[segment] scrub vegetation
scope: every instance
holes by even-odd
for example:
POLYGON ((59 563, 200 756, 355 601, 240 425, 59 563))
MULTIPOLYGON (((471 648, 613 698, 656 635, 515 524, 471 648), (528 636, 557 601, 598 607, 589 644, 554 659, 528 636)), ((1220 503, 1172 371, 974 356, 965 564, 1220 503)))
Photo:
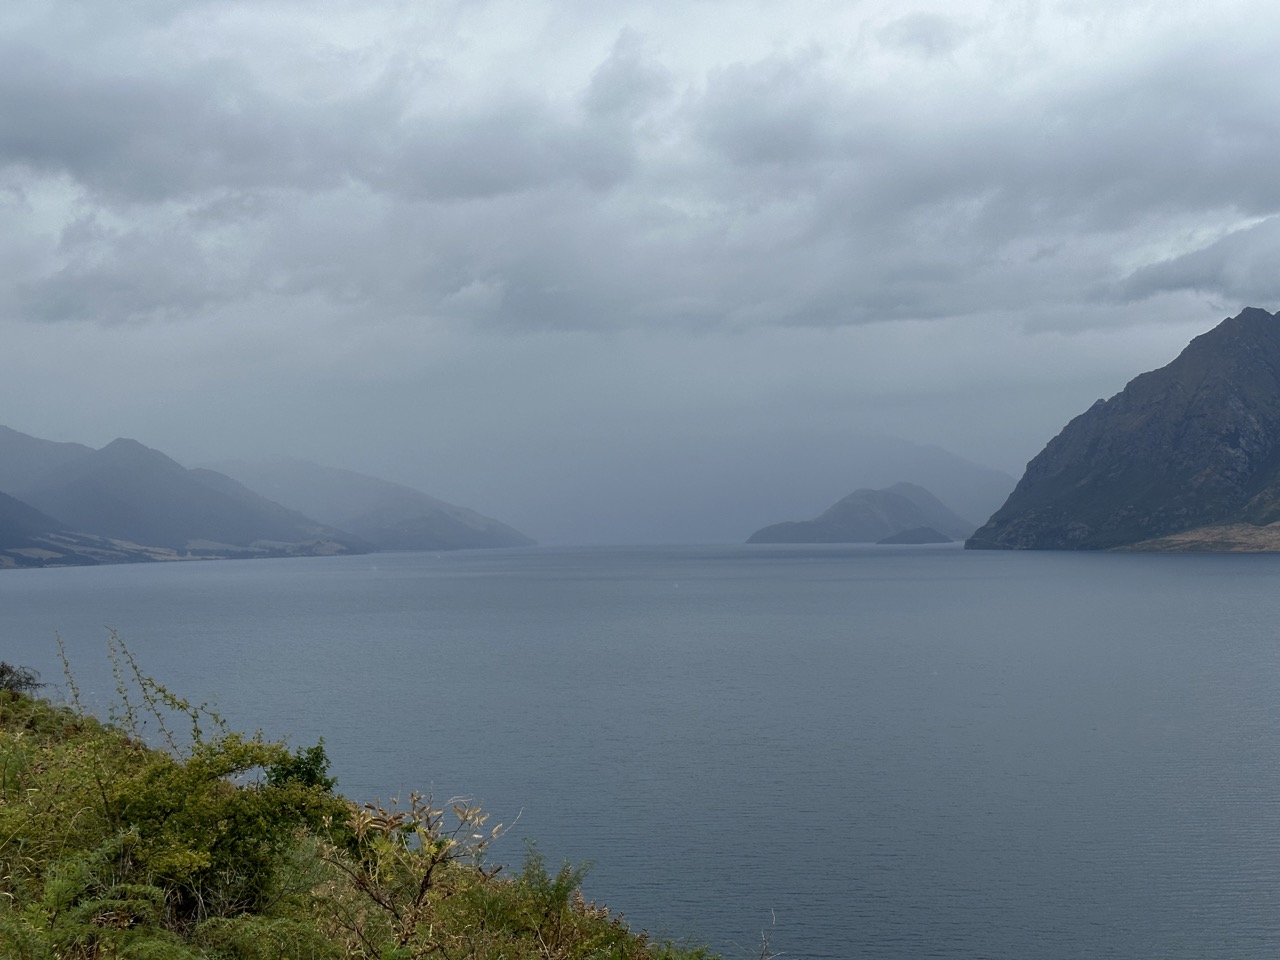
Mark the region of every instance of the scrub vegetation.
POLYGON ((486 863, 487 848, 505 831, 475 805, 460 800, 436 805, 429 796, 412 795, 406 803, 357 805, 336 793, 322 744, 293 750, 281 742, 234 732, 207 706, 191 704, 144 674, 114 635, 108 643, 117 682, 117 701, 106 721, 85 711, 69 670, 65 705, 39 697, 39 678, 30 671, 0 662, 0 955, 9 960, 301 960, 416 960, 429 957, 445 960, 578 960, 707 960, 706 950, 653 942, 581 895, 582 870, 567 865, 550 872, 532 845, 518 874, 486 863))

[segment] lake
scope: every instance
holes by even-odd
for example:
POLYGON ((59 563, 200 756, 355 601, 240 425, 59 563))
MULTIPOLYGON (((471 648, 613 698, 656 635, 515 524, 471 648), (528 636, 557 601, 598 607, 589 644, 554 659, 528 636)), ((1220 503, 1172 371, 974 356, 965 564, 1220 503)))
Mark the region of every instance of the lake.
POLYGON ((794 958, 1273 958, 1280 950, 1280 557, 969 552, 953 547, 725 547, 548 549, 4 571, 0 576, 0 656, 62 681, 54 634, 63 637, 85 699, 105 707, 113 688, 105 656, 106 626, 116 629, 148 672, 188 698, 212 700, 233 725, 308 744, 323 736, 343 793, 357 799, 386 798, 416 789, 474 798, 512 827, 491 858, 518 864, 529 836, 550 862, 593 860, 585 894, 624 912, 633 927, 708 943, 729 958, 756 957, 766 931, 773 950, 794 958))

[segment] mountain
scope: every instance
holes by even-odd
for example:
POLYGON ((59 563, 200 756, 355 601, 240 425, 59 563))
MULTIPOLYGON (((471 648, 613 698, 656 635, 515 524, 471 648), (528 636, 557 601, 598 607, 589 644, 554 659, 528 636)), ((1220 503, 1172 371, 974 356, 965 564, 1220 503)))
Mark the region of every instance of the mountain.
POLYGON ((1034 458, 1008 500, 965 545, 971 548, 1018 549, 1280 549, 1280 316, 1249 307, 1193 340, 1169 365, 1136 377, 1116 397, 1099 401, 1073 420, 1034 458))
POLYGON ((6 494, 0 493, 0 568, 77 565, 150 561, 160 559, 177 559, 168 551, 119 543, 99 537, 78 533, 67 529, 65 524, 6 494))
POLYGON ((442 550, 533 545, 534 541, 507 525, 477 512, 444 502, 412 488, 351 471, 328 467, 302 460, 284 459, 267 462, 231 461, 217 464, 218 469, 246 486, 356 536, 380 550, 442 550))
POLYGON ((948 538, 963 538, 973 531, 974 525, 959 517, 925 489, 915 484, 900 482, 884 489, 860 489, 842 499, 814 520, 778 523, 758 530, 748 539, 747 543, 829 543, 878 542, 918 528, 930 528, 948 538))
POLYGON ((855 488, 881 489, 901 480, 924 486, 961 515, 981 522, 1001 505, 1015 485, 1016 477, 968 460, 940 448, 849 427, 835 414, 804 423, 744 421, 731 430, 711 431, 690 411, 687 428, 679 422, 647 425, 628 434, 626 443, 603 442, 587 446, 566 446, 560 459, 550 450, 525 450, 521 457, 521 484, 498 477, 509 468, 500 451, 486 452, 487 462, 472 464, 477 499, 504 504, 500 517, 547 544, 702 544, 739 542, 769 519, 813 518, 855 488))
POLYGON ((20 494, 23 501, 64 523, 67 529, 119 541, 199 555, 263 555, 350 552, 361 549, 350 537, 264 499, 229 478, 209 471, 190 471, 163 454, 133 440, 120 439, 68 461, 20 494))
POLYGON ((0 567, 36 565, 42 560, 40 537, 65 530, 65 525, 28 505, 4 493, 0 493, 0 567))
POLYGON ((298 462, 276 465, 275 476, 241 465, 265 489, 279 489, 324 516, 337 518, 342 527, 326 524, 268 498, 231 477, 211 469, 187 469, 164 454, 133 440, 119 438, 98 451, 80 444, 51 442, 0 426, 0 567, 118 562, 195 557, 296 555, 360 552, 370 549, 432 549, 524 545, 534 542, 503 523, 405 487, 361 475, 298 462))
POLYGON ((55 442, 34 437, 0 425, 0 491, 14 495, 32 488, 44 477, 80 458, 93 452, 92 448, 76 443, 55 442))
POLYGON ((24 543, 32 537, 55 531, 64 531, 67 525, 6 494, 0 492, 0 547, 7 548, 19 543, 24 543))

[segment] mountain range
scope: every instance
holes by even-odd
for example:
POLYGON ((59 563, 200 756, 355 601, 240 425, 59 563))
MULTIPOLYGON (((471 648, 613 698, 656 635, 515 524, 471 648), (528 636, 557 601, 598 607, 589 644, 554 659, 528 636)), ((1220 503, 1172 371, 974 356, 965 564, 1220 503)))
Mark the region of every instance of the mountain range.
MULTIPOLYGON (((134 440, 120 438, 97 450, 79 443, 52 442, 0 426, 0 567, 208 558, 307 555, 393 550, 442 550, 530 545, 532 540, 508 524, 387 480, 300 460, 229 461, 190 468, 134 440)), ((612 495, 612 513, 645 534, 632 542, 684 542, 764 512, 748 508, 765 502, 772 483, 792 491, 792 500, 781 495, 770 512, 781 513, 788 502, 813 501, 815 491, 829 483, 797 460, 790 472, 795 484, 778 475, 759 485, 723 482, 717 501, 695 462, 682 471, 685 497, 672 496, 663 512, 656 501, 626 497, 650 476, 642 469, 612 495), (748 497, 734 493, 745 487, 755 491, 748 497)), ((971 527, 914 483, 883 488, 864 481, 858 491, 812 521, 781 527, 819 539, 938 541, 964 535, 971 527)), ((845 477, 884 476, 890 469, 903 469, 908 481, 927 476, 944 484, 947 500, 981 508, 1003 499, 1014 480, 941 450, 886 437, 854 437, 833 459, 845 477)), ((578 507, 584 520, 605 503, 579 497, 567 470, 563 509, 578 507)), ((714 479, 736 464, 732 459, 719 464, 714 479)))
POLYGON ((1074 419, 1032 460, 1007 502, 966 543, 969 548, 1013 549, 1280 550, 1280 315, 1250 307, 1193 340, 1170 364, 1134 378, 1118 395, 1099 401, 1074 419))
POLYGON ((387 549, 456 549, 532 542, 507 526, 404 487, 351 473, 349 481, 384 494, 369 498, 370 517, 351 517, 370 537, 314 519, 263 495, 225 474, 208 468, 188 469, 164 454, 132 440, 120 438, 97 450, 79 444, 56 443, 0 427, 0 567, 209 558, 320 555, 387 549))

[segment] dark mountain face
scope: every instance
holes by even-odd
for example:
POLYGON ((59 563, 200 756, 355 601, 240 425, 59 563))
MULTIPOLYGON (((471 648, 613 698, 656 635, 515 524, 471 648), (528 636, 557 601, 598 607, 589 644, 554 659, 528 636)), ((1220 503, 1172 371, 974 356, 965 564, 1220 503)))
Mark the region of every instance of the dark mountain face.
POLYGON ((65 529, 65 524, 6 494, 0 493, 0 548, 6 548, 28 544, 35 536, 65 529))
POLYGON ((1280 521, 1280 317, 1251 307, 1194 340, 1171 364, 1133 379, 1122 392, 1079 415, 1032 460, 1010 498, 965 545, 971 548, 1018 549, 1100 549, 1124 546, 1205 527, 1238 524, 1260 526, 1280 521))
POLYGON ((860 489, 841 500, 814 520, 774 524, 757 531, 748 539, 747 543, 842 543, 879 542, 908 530, 927 527, 946 534, 944 539, 965 537, 973 530, 973 525, 960 518, 926 490, 914 484, 898 483, 882 490, 860 489))
POLYGON ((170 558, 161 550, 134 547, 66 529, 65 524, 6 494, 0 493, 0 568, 54 566, 139 562, 170 558))

